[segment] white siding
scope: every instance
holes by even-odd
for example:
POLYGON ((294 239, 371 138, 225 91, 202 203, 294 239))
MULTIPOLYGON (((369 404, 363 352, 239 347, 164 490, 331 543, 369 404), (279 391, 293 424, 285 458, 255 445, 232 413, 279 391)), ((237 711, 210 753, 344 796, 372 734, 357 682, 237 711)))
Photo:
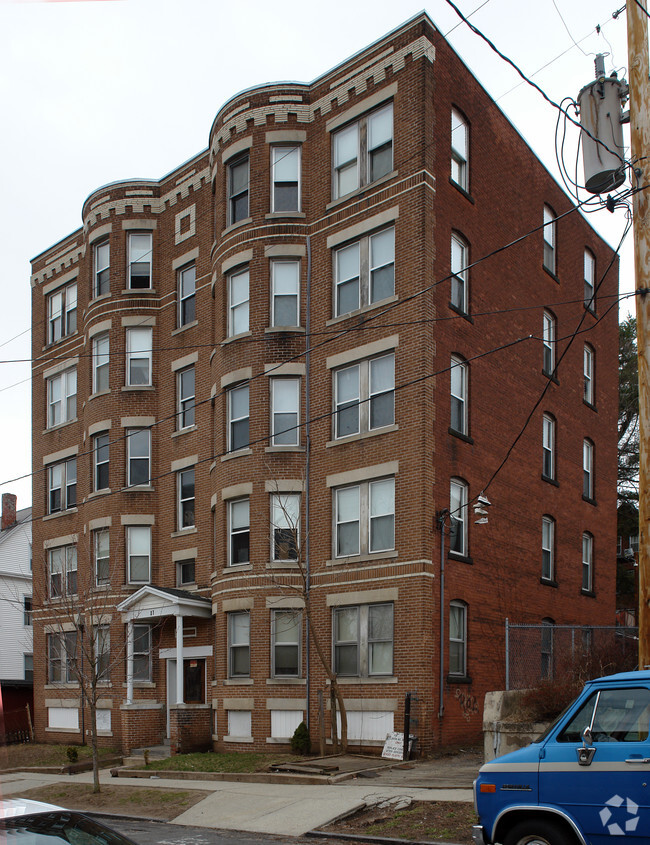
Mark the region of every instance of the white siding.
POLYGON ((24 611, 23 596, 32 596, 31 569, 31 513, 28 509, 19 512, 18 518, 24 520, 14 527, 0 533, 0 642, 3 646, 0 650, 0 680, 24 680, 24 654, 32 654, 32 627, 24 625, 24 611))
POLYGON ((228 713, 228 733, 230 737, 250 737, 252 734, 252 720, 250 711, 236 711, 230 710, 228 713))
MULTIPOLYGON (((347 711, 348 740, 368 740, 385 741, 388 733, 393 732, 394 715, 393 711, 347 711)), ((340 731, 340 714, 337 713, 337 717, 340 731)))
POLYGON ((291 739, 298 725, 303 721, 303 711, 299 710, 271 710, 271 737, 275 739, 291 739))
POLYGON ((48 707, 48 728, 55 728, 79 730, 79 712, 77 708, 53 707, 48 707))

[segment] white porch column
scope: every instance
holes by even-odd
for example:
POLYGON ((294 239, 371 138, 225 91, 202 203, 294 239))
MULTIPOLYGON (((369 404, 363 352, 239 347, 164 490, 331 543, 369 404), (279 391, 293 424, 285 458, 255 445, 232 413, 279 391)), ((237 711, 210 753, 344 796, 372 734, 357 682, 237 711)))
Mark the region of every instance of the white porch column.
POLYGON ((183 618, 180 614, 176 616, 176 652, 177 656, 176 667, 176 703, 180 704, 184 703, 183 696, 183 682, 184 674, 183 670, 184 666, 183 661, 183 618))
POLYGON ((134 640, 134 624, 132 619, 127 624, 127 683, 126 704, 133 704, 133 662, 134 640))

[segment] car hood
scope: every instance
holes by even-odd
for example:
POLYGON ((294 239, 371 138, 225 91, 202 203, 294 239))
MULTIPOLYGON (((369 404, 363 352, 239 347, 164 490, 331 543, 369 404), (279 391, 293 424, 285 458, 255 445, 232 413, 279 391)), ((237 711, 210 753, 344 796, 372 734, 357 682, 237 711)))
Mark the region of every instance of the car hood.
POLYGON ((0 801, 0 819, 45 812, 62 809, 55 805, 18 797, 19 798, 5 798, 0 801))

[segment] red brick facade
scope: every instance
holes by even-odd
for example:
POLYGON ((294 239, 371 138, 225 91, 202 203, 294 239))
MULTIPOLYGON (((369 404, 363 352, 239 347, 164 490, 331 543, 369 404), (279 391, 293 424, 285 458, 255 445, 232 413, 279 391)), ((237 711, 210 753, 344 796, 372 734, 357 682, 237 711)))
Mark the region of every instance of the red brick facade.
POLYGON ((159 181, 120 182, 98 189, 83 205, 83 227, 33 260, 35 708, 38 740, 80 741, 79 688, 47 651, 46 636, 61 639, 84 605, 87 641, 92 624, 110 626, 111 678, 98 684, 103 742, 129 749, 171 735, 182 745, 251 749, 286 743, 298 721, 309 718, 312 744, 318 740, 318 693, 329 701, 329 685, 313 641, 308 649, 301 572, 308 568, 312 627, 329 661, 335 661, 348 711, 352 747, 377 747, 388 729, 401 730, 405 694, 414 693, 415 734, 424 750, 478 735, 484 692, 504 686, 504 621, 613 624, 617 382, 617 261, 424 14, 310 84, 265 85, 236 96, 221 108, 210 131, 209 148, 159 181), (152 622, 147 656, 136 646, 137 676, 129 704, 124 606, 146 581, 158 588, 128 607, 137 626, 152 622), (449 507, 451 479, 467 492, 465 547, 445 519, 444 594, 441 588, 440 512, 449 507), (169 706, 168 674, 175 659, 178 615, 184 625, 185 709, 169 706), (51 595, 52 573, 70 546, 77 550, 76 600, 51 595), (544 371, 543 312, 554 319, 557 373, 550 379, 544 371), (554 273, 544 268, 543 207, 555 214, 554 273), (452 177, 452 109, 463 121, 468 138, 452 177), (584 306, 584 250, 595 259, 596 307, 584 306), (489 489, 489 523, 476 525, 472 505, 508 455, 489 489), (553 423, 552 477, 543 477, 543 414, 553 423), (450 281, 452 237, 473 266, 450 281), (449 370, 453 355, 466 379, 454 405, 449 370), (543 563, 542 519, 553 519, 550 554, 543 563), (206 612, 193 617, 182 595, 206 598, 206 612), (95 561, 98 531, 109 541, 108 564, 95 561), (592 395, 585 401, 584 346, 589 343, 592 395), (590 444, 590 493, 583 497, 585 440, 590 444), (297 545, 287 524, 299 500, 300 526, 297 545), (179 381, 193 366, 196 401, 192 423, 190 385, 179 381), (125 435, 150 430, 150 467, 146 447, 125 435), (441 692, 440 602, 445 608, 441 692), (249 433, 245 435, 245 386, 249 386, 249 433), (191 302, 191 266, 195 267, 195 314, 191 302), (102 365, 109 341, 108 383, 102 365), (583 535, 592 561, 583 563, 583 535))

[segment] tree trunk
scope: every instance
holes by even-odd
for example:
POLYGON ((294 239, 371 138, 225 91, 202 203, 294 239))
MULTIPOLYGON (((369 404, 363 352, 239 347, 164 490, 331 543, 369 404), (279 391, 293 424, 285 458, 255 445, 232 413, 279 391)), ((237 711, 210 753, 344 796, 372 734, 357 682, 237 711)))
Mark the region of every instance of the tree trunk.
POLYGON ((97 729, 97 692, 94 687, 91 691, 91 695, 87 697, 90 709, 91 721, 91 743, 93 771, 93 793, 100 793, 99 768, 98 742, 97 729))

